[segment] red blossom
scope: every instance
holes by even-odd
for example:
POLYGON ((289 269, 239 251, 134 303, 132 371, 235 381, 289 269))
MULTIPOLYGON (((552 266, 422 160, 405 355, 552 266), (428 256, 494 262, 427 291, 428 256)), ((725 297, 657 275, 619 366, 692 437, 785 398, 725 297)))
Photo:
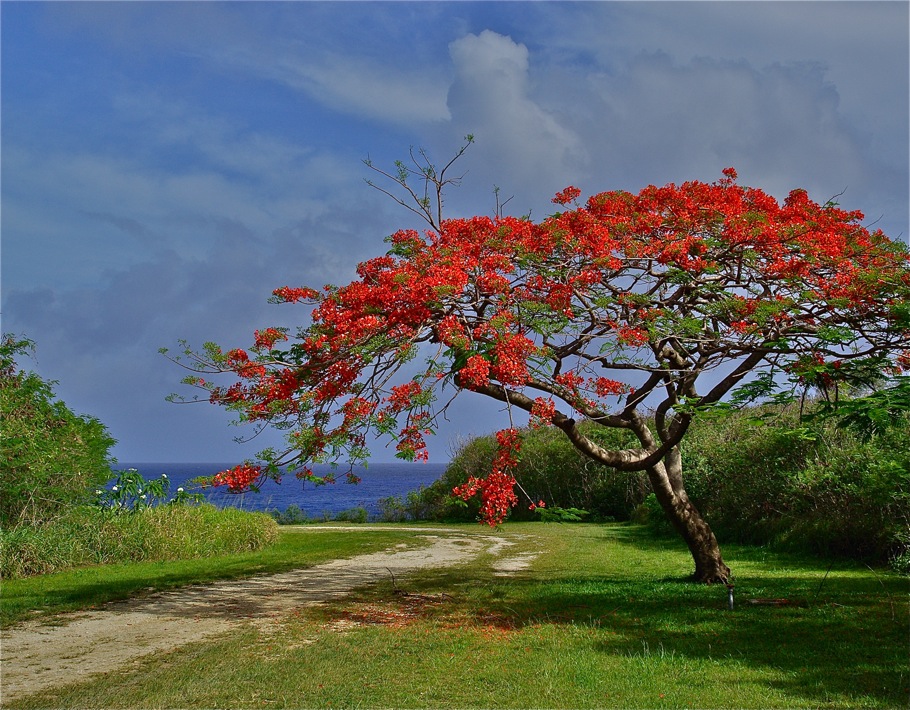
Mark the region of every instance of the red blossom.
POLYGON ((271 350, 276 342, 287 340, 288 336, 281 331, 275 328, 268 328, 262 331, 255 331, 255 343, 254 347, 258 350, 262 349, 271 350))
POLYGON ((319 298, 319 293, 315 290, 311 288, 302 288, 282 287, 274 290, 273 295, 278 299, 284 302, 292 303, 302 301, 311 301, 319 298))
POLYGON ((405 384, 392 387, 392 394, 384 400, 389 403, 388 410, 392 413, 398 413, 410 407, 414 398, 421 394, 422 390, 421 384, 415 381, 411 381, 405 384))
POLYGON ((556 195, 551 201, 557 204, 567 205, 577 199, 581 194, 581 190, 573 186, 569 186, 556 194, 556 195))
POLYGON ((226 485, 230 493, 240 493, 250 489, 250 485, 255 485, 261 476, 261 467, 244 464, 235 467, 231 469, 220 472, 213 477, 212 482, 212 486, 219 486, 226 485))
POLYGON ((531 412, 531 417, 541 424, 548 426, 551 422, 556 410, 556 405, 552 398, 536 397, 531 412))
POLYGON ((600 377, 595 382, 595 391, 601 397, 613 395, 619 395, 623 394, 628 390, 628 386, 621 382, 607 378, 600 377))
POLYGON ((462 386, 468 389, 477 389, 489 383, 490 369, 490 363, 480 355, 472 355, 467 361, 466 365, 459 371, 459 379, 462 386))

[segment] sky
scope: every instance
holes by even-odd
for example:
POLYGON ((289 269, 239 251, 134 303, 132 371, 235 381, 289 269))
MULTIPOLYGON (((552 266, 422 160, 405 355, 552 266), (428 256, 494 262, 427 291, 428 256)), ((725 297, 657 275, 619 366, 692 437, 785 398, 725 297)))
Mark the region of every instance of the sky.
MULTIPOLYGON (((540 218, 552 211, 550 197, 571 183, 590 193, 721 177, 722 168, 736 166, 741 183, 762 188, 781 199, 798 186, 821 202, 833 197, 896 240, 908 236, 908 76, 908 2, 679 2, 3 2, 0 6, 0 179, 2 183, 2 330, 34 339, 37 356, 20 364, 57 383, 56 392, 72 410, 99 418, 118 442, 112 453, 122 462, 238 462, 281 440, 273 434, 240 445, 229 415, 208 403, 182 405, 165 402, 186 373, 157 351, 212 340, 228 347, 249 347, 254 329, 304 324, 306 307, 266 303, 274 287, 349 283, 358 262, 386 252, 385 237, 401 228, 421 228, 415 217, 364 181, 373 176, 363 160, 388 169, 416 147, 445 163, 470 132, 476 141, 460 161, 463 183, 447 195, 446 215, 454 217, 493 213, 497 185, 510 213, 540 218)), ((461 440, 508 425, 497 404, 465 392, 430 446, 431 461, 444 462, 461 440)), ((394 461, 394 450, 378 445, 372 460, 394 461)))

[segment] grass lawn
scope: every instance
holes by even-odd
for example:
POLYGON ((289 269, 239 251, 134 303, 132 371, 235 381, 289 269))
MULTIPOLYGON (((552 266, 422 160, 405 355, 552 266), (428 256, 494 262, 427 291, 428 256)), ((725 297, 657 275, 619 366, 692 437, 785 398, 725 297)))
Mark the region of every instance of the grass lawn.
MULTIPOLYGON (((736 609, 728 611, 726 588, 686 583, 691 561, 681 542, 655 538, 642 528, 622 525, 537 524, 507 524, 499 534, 513 542, 500 555, 537 554, 529 568, 498 576, 493 555, 483 555, 466 565, 427 573, 370 587, 346 598, 281 620, 274 628, 243 631, 146 659, 119 672, 4 706, 12 708, 53 707, 140 708, 367 707, 678 708, 906 707, 910 690, 907 579, 859 566, 727 545, 724 554, 736 577, 736 609)), ((315 556, 351 549, 344 544, 396 544, 407 533, 390 531, 283 535, 280 552, 258 553, 242 563, 276 570, 294 558, 312 560, 301 548, 330 545, 315 556)))

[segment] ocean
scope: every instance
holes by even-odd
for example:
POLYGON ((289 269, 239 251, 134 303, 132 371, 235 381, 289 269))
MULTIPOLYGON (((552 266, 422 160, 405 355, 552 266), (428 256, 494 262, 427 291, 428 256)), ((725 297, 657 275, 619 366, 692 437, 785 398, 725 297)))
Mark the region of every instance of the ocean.
MULTIPOLYGON (((365 468, 355 466, 354 473, 363 479, 357 484, 345 484, 344 467, 337 468, 338 482, 321 486, 302 482, 291 475, 284 478, 280 484, 268 479, 258 493, 231 494, 223 487, 195 490, 187 481, 200 476, 209 476, 232 467, 237 463, 117 463, 116 470, 134 468, 147 479, 159 478, 163 472, 169 477, 171 495, 181 486, 189 492, 201 492, 208 502, 219 507, 231 506, 253 511, 284 510, 291 505, 297 505, 309 518, 332 517, 339 512, 359 507, 365 508, 373 520, 379 513, 378 500, 392 496, 404 497, 407 493, 429 485, 442 476, 448 464, 440 463, 374 463, 365 468)), ((314 472, 321 476, 331 472, 331 466, 314 466, 314 472)))

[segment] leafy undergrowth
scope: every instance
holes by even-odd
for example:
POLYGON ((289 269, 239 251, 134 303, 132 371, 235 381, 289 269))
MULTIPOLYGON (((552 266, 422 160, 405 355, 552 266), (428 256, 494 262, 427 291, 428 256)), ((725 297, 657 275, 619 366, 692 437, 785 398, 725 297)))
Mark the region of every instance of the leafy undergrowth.
POLYGON ((735 611, 727 610, 727 589, 686 582, 691 561, 683 547, 634 526, 513 524, 501 533, 516 544, 500 552, 509 556, 538 553, 529 568, 498 576, 491 555, 482 555, 469 564, 382 583, 338 601, 283 618, 272 628, 254 628, 143 661, 140 665, 59 692, 32 696, 9 707, 334 707, 553 707, 741 708, 802 707, 905 707, 910 683, 906 655, 908 609, 905 579, 845 563, 820 562, 803 556, 773 554, 757 548, 726 546, 726 557, 736 575, 735 611))

